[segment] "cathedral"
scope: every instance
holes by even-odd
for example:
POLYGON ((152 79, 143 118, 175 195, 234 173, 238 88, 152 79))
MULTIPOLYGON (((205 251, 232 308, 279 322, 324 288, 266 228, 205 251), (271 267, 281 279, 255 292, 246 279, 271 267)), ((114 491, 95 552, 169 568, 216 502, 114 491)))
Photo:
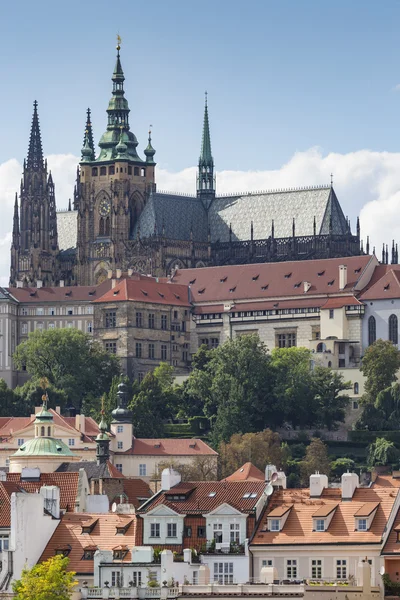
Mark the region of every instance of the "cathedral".
POLYGON ((23 286, 94 285, 104 280, 109 272, 133 270, 142 273, 165 276, 177 267, 182 268, 348 256, 361 254, 359 222, 354 235, 342 210, 332 185, 217 196, 212 152, 207 99, 205 105, 200 157, 198 162, 197 189, 193 196, 157 192, 155 172, 155 152, 149 131, 148 143, 141 158, 138 152, 138 140, 129 125, 129 107, 124 91, 124 77, 118 44, 116 62, 112 77, 112 96, 107 107, 107 127, 98 144, 99 150, 96 154, 90 111, 88 110, 83 144, 72 205, 63 211, 56 211, 55 186, 43 155, 37 101, 35 103, 27 158, 24 162, 20 193, 15 196, 11 253, 10 286, 23 286))

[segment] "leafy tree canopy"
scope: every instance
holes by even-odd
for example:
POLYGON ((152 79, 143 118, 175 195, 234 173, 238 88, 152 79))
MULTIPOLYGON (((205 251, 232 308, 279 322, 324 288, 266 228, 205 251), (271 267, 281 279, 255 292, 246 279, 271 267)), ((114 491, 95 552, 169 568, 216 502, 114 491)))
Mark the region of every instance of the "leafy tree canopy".
POLYGON ((368 347, 362 360, 361 370, 366 378, 365 385, 365 393, 362 400, 367 403, 374 404, 379 393, 391 386, 396 380, 396 374, 400 367, 400 352, 392 342, 379 339, 368 347))
POLYGON ((29 569, 24 569, 20 579, 13 582, 12 586, 16 600, 70 600, 73 591, 78 582, 75 579, 75 573, 67 571, 69 559, 60 555, 56 555, 44 562, 40 563, 29 569))
POLYGON ((120 373, 119 361, 116 356, 105 351, 100 343, 93 340, 91 336, 75 329, 54 329, 43 331, 36 331, 31 333, 26 341, 21 343, 14 354, 14 358, 17 368, 22 369, 24 365, 28 373, 38 382, 44 376, 56 389, 64 391, 70 404, 80 411, 84 400, 86 396, 100 397, 104 393, 108 391, 114 377, 120 373))
POLYGON ((305 457, 301 464, 301 481, 302 485, 308 487, 310 475, 318 471, 322 474, 329 476, 331 467, 331 465, 328 454, 328 448, 320 438, 312 438, 311 442, 307 448, 305 457))
POLYGON ((392 441, 389 441, 384 438, 377 438, 374 443, 371 444, 369 448, 368 459, 368 464, 370 467, 379 466, 385 466, 390 465, 398 461, 399 456, 399 452, 392 441))

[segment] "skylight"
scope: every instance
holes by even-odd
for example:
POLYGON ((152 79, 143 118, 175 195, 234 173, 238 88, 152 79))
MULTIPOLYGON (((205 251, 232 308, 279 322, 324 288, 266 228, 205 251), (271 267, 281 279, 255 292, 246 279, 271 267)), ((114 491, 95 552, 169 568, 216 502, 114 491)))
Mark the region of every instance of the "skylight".
POLYGON ((214 497, 216 496, 216 492, 215 491, 211 491, 208 495, 210 497, 214 497))

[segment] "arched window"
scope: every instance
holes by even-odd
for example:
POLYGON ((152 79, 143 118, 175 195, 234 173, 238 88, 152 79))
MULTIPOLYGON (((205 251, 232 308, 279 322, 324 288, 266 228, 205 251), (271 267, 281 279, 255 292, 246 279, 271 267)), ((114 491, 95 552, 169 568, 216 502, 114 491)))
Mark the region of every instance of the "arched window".
POLYGON ((139 167, 134 167, 134 176, 139 176, 139 167))
POLYGON ((146 173, 146 172, 145 168, 141 168, 141 176, 144 177, 145 177, 146 173))
POLYGON ((43 426, 41 426, 41 436, 43 436, 44 438, 45 434, 45 427, 43 426))
POLYGON ((354 394, 357 395, 359 394, 359 385, 356 381, 356 383, 354 383, 354 394))
POLYGON ((106 175, 106 167, 104 166, 102 167, 100 167, 100 175, 106 175))
POLYGON ((92 169, 92 176, 97 176, 98 174, 98 169, 99 168, 95 167, 93 168, 92 169))
POLYGON ((370 316, 368 320, 368 343, 369 345, 373 344, 376 340, 376 322, 375 317, 371 316, 370 316))
POLYGON ((328 361, 328 367, 331 368, 332 366, 332 362, 330 361, 328 361))
POLYGON ((109 175, 111 175, 115 174, 115 168, 114 166, 110 166, 109 169, 109 175))
POLYGON ((398 343, 398 319, 396 315, 392 314, 389 318, 389 339, 392 343, 397 345, 398 343))
POLYGON ((110 235, 110 219, 111 218, 107 217, 105 223, 105 235, 108 236, 110 235))
POLYGON ((105 231, 104 217, 103 219, 101 216, 99 223, 99 234, 100 236, 104 235, 105 231))
POLYGON ((320 342, 317 346, 317 350, 316 348, 317 353, 321 353, 326 351, 326 345, 324 343, 320 342))

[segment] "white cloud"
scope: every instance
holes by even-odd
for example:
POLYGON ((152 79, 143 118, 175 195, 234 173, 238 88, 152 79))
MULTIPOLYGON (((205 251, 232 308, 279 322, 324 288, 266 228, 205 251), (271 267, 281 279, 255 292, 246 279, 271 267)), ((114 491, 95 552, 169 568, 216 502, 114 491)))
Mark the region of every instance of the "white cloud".
MULTIPOLYGON (((351 219, 354 231, 356 215, 360 214, 362 237, 370 236, 371 244, 376 246, 378 254, 383 242, 391 243, 392 238, 400 242, 400 153, 376 152, 365 150, 345 154, 331 153, 324 156, 319 148, 312 148, 304 152, 298 152, 285 164, 276 170, 250 171, 222 171, 217 173, 217 187, 219 193, 232 193, 270 189, 296 187, 329 183, 331 173, 333 173, 334 187, 344 211, 351 219)), ((19 189, 22 167, 16 160, 12 159, 0 165, 0 196, 2 204, 0 227, 0 284, 4 285, 8 281, 12 220, 15 191, 19 189)), ((53 175, 56 188, 57 208, 67 208, 69 198, 72 198, 78 158, 70 154, 48 156, 48 163, 53 175)), ((157 185, 159 190, 166 190, 184 193, 193 193, 196 185, 196 167, 188 168, 174 174, 159 166, 157 170, 157 185)))

